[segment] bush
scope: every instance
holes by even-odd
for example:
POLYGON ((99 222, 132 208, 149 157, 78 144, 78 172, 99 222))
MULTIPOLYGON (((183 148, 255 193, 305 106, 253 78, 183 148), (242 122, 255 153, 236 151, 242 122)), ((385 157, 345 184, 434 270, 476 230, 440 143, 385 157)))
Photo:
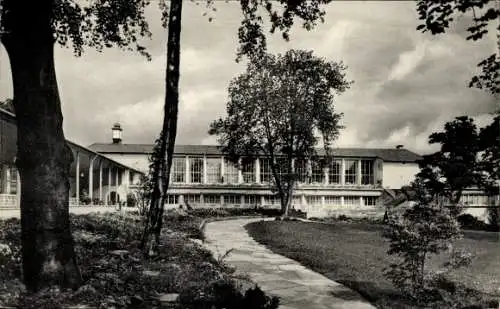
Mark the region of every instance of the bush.
POLYGON ((469 214, 463 214, 457 217, 457 219, 461 227, 461 228, 465 229, 478 230, 488 230, 488 226, 489 225, 484 222, 469 214))
POLYGON ((488 217, 490 231, 491 230, 495 232, 499 232, 500 230, 500 206, 493 206, 489 208, 488 209, 488 217))
MULTIPOLYGON (((425 267, 428 257, 432 254, 437 254, 449 248, 454 241, 461 237, 460 229, 458 223, 447 209, 438 206, 417 204, 411 208, 407 209, 402 216, 397 216, 389 219, 387 228, 384 233, 384 237, 388 238, 390 242, 388 254, 400 256, 400 261, 393 263, 386 269, 385 274, 393 283, 397 287, 410 297, 416 300, 423 301, 431 301, 436 294, 434 290, 428 286, 426 279, 427 271, 425 267)), ((467 263, 454 261, 447 266, 460 267, 467 263)), ((456 255, 455 260, 462 256, 456 255)), ((466 261, 465 258, 460 261, 466 261)))
POLYGON ((126 203, 127 207, 135 207, 137 203, 137 200, 134 194, 131 193, 127 194, 127 196, 126 203))
POLYGON ((203 286, 199 286, 193 285, 189 286, 180 293, 179 297, 179 301, 182 307, 188 309, 273 309, 277 309, 279 305, 279 299, 275 297, 272 298, 268 296, 257 286, 249 289, 243 295, 235 281, 229 278, 222 278, 203 286))

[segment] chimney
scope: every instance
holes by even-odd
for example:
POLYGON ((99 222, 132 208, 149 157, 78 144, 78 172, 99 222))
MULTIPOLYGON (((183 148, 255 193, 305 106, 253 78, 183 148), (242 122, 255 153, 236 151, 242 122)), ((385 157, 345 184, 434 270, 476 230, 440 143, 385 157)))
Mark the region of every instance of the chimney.
POLYGON ((113 144, 117 144, 121 143, 122 139, 122 129, 120 123, 115 123, 112 128, 112 138, 113 144))
POLYGON ((400 144, 396 146, 396 149, 400 149, 405 148, 403 147, 405 146, 400 144))

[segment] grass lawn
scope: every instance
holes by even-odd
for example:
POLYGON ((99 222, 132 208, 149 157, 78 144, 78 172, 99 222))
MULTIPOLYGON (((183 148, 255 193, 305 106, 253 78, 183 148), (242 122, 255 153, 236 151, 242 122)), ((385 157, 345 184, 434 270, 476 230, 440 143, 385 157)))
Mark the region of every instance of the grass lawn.
MULTIPOLYGON (((331 224, 311 223, 292 221, 270 221, 266 222, 257 222, 247 225, 247 230, 257 241, 266 245, 275 252, 296 260, 331 279, 350 287, 356 290, 366 298, 380 308, 411 308, 401 297, 399 293, 383 275, 383 269, 395 258, 387 256, 388 242, 381 236, 382 226, 363 222, 338 222, 331 224)), ((451 274, 451 279, 456 282, 462 283, 469 287, 493 295, 499 295, 500 279, 500 250, 498 234, 492 233, 467 231, 465 237, 458 243, 458 247, 465 248, 475 256, 472 265, 466 269, 457 271, 451 274)), ((429 264, 431 268, 439 268, 443 260, 443 256, 432 258, 429 264)))

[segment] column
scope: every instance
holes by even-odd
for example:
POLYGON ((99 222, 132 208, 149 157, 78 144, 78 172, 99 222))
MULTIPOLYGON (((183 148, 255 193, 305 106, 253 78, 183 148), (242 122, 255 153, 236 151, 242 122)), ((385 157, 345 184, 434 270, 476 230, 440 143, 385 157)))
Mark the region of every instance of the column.
POLYGON ((105 200, 106 200, 105 203, 106 206, 109 205, 110 192, 111 184, 111 178, 112 168, 110 165, 108 168, 108 177, 107 192, 105 200))
POLYGON ((361 180, 362 176, 361 169, 361 164, 362 160, 360 158, 357 162, 357 184, 360 185, 362 184, 361 180))
POLYGON ((341 196, 340 199, 340 204, 343 209, 345 203, 344 200, 344 196, 341 196))
POLYGON ((324 182, 322 182, 326 185, 330 184, 329 183, 329 167, 327 166, 325 166, 324 170, 323 168, 324 174, 324 182))
POLYGON ((79 205, 80 203, 80 157, 78 152, 76 152, 76 204, 79 205))
MULTIPOLYGON (((221 173, 220 177, 222 177, 219 179, 224 180, 225 168, 225 164, 224 160, 225 162, 223 155, 221 158, 221 166, 220 173, 221 173)), ((223 181, 222 181, 223 183, 225 182, 223 181)))
POLYGON ((18 170, 16 168, 16 179, 17 183, 16 200, 16 205, 19 209, 21 206, 21 190, 22 190, 20 174, 18 170))
POLYGON ((189 156, 186 156, 185 159, 185 181, 186 183, 190 183, 190 177, 189 160, 189 156))
POLYGON ((118 194, 119 180, 119 176, 120 170, 118 167, 114 170, 116 170, 115 177, 115 193, 116 191, 115 198, 115 199, 118 203, 118 194))
POLYGON ((238 184, 244 183, 243 182, 243 176, 242 172, 241 157, 238 162, 238 184))
POLYGON ((341 161, 340 177, 341 179, 340 178, 340 183, 341 185, 345 185, 345 160, 343 157, 341 161))
POLYGON ((102 201, 103 199, 103 190, 102 186, 103 178, 102 159, 100 159, 99 168, 99 200, 102 201))
POLYGON ((203 160, 203 180, 202 178, 203 184, 205 184, 207 183, 207 160, 206 155, 204 155, 203 160))
POLYGON ((364 206, 363 198, 361 195, 359 198, 359 204, 360 206, 364 206))
POLYGON ((258 158, 256 158, 254 166, 255 166, 256 183, 260 184, 261 183, 260 176, 260 159, 258 158))
POLYGON ((260 203, 261 207, 263 207, 265 203, 265 200, 264 195, 261 195, 260 198, 260 203))
POLYGON ((93 203, 93 168, 94 162, 97 157, 98 156, 94 156, 90 161, 89 170, 89 185, 88 192, 91 203, 92 205, 93 203))
POLYGON ((11 194, 11 171, 12 169, 10 165, 5 165, 5 193, 7 194, 11 194))

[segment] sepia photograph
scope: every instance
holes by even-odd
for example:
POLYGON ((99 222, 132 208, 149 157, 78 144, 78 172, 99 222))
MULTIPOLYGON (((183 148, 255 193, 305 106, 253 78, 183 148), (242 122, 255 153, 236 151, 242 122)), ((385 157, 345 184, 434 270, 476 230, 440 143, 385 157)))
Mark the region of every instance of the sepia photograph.
POLYGON ((402 1, 310 0, 0 0, 0 309, 500 309, 500 0, 408 0, 402 1))

